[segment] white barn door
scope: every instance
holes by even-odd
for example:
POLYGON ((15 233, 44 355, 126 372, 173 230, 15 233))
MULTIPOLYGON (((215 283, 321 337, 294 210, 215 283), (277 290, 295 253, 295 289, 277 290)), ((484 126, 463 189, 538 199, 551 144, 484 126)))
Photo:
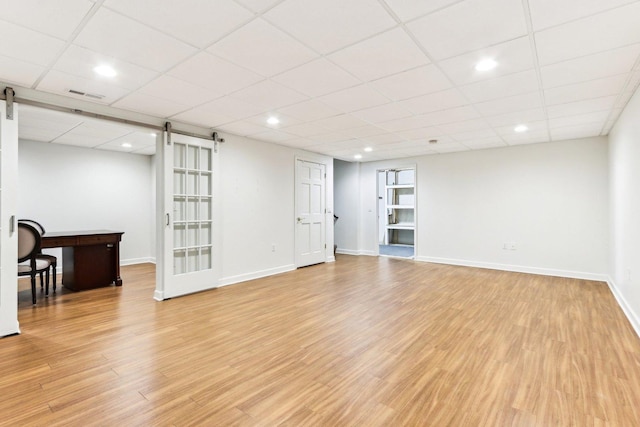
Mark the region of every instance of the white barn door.
POLYGON ((157 289, 154 297, 159 300, 170 298, 217 287, 220 269, 219 255, 220 237, 217 232, 220 220, 219 211, 213 207, 218 198, 218 156, 214 141, 174 134, 168 135, 165 131, 162 151, 162 176, 157 182, 162 185, 162 196, 163 216, 159 220, 163 226, 163 232, 158 234, 162 241, 157 252, 162 253, 162 265, 157 266, 157 289))
POLYGON ((296 266, 301 267, 324 262, 326 261, 326 223, 326 199, 325 190, 326 180, 325 165, 298 159, 296 163, 296 194, 295 198, 296 210, 295 248, 296 252, 296 266))
POLYGON ((12 114, 7 115, 7 102, 0 100, 0 337, 20 332, 17 316, 17 231, 16 226, 18 165, 18 104, 13 104, 12 114))

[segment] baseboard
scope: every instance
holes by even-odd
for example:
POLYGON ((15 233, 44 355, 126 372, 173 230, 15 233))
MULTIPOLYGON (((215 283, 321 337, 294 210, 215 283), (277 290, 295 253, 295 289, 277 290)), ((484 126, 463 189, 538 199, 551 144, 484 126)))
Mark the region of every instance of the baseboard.
POLYGON ((140 258, 135 258, 120 260, 120 265, 123 266, 139 264, 147 263, 151 263, 155 264, 155 257, 144 257, 140 258))
POLYGON ((335 256, 330 256, 328 257, 326 262, 334 262, 336 261, 335 256))
POLYGON ((354 255, 360 255, 360 252, 356 250, 346 249, 337 248, 336 251, 337 254, 354 255))
POLYGON ((623 311, 623 312, 631 324, 638 337, 640 337, 640 316, 637 315, 620 292, 613 279, 609 276, 606 281, 614 297, 623 311))
POLYGON ((265 277, 286 272, 296 270, 295 265, 291 264, 290 265, 286 265, 269 269, 254 272, 233 276, 222 278, 219 281, 218 287, 226 286, 238 283, 265 277))
POLYGON ((607 274, 602 274, 553 269, 515 265, 492 263, 464 260, 432 257, 417 256, 416 261, 472 267, 499 270, 550 276, 580 279, 607 282, 608 278, 607 274))

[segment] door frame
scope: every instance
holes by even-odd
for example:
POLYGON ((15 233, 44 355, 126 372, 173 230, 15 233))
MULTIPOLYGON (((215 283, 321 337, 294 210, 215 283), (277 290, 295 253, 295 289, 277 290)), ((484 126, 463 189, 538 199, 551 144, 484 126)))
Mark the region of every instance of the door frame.
POLYGON ((299 268, 298 249, 297 245, 298 239, 298 229, 296 219, 296 215, 298 199, 298 189, 297 165, 298 161, 304 161, 325 165, 325 189, 324 193, 326 214, 325 212, 325 242, 326 246, 324 254, 324 262, 334 262, 335 258, 333 250, 334 242, 334 235, 333 210, 334 206, 333 197, 333 158, 329 158, 320 155, 316 156, 311 153, 295 154, 293 165, 293 183, 294 181, 293 191, 294 195, 293 200, 294 201, 291 219, 293 226, 293 255, 295 268, 299 268))
MULTIPOLYGON (((375 181, 376 189, 375 194, 376 210, 375 233, 375 256, 380 256, 378 235, 382 212, 380 212, 380 208, 377 197, 380 190, 379 188, 378 173, 393 169, 400 170, 413 169, 414 173, 414 252, 413 260, 417 259, 418 247, 418 230, 419 224, 418 217, 418 168, 416 163, 410 163, 412 164, 400 165, 402 164, 396 165, 392 164, 381 167, 375 168, 375 181)), ((384 196, 385 205, 386 207, 386 193, 384 196)))

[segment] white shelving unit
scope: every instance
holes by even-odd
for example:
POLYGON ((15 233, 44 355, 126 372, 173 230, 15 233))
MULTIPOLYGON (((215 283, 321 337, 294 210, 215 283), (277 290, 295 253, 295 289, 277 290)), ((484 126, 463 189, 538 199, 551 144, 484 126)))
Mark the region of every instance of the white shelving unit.
POLYGON ((396 244, 413 246, 415 241, 415 173, 414 169, 395 169, 386 171, 385 199, 386 223, 385 244, 390 245, 396 244))

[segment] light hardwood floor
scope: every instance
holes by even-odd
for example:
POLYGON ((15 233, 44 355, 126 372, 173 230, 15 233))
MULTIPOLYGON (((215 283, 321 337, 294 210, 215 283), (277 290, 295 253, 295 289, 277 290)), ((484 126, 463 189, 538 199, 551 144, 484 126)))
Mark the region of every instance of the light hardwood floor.
POLYGON ((21 425, 172 425, 403 426, 640 426, 640 342, 604 283, 415 262, 406 260, 339 255, 335 263, 313 266, 288 273, 163 302, 153 301, 154 267, 148 264, 122 268, 124 286, 75 293, 62 291, 31 306, 28 285, 20 282, 19 315, 22 335, 0 339, 0 425, 21 425))

